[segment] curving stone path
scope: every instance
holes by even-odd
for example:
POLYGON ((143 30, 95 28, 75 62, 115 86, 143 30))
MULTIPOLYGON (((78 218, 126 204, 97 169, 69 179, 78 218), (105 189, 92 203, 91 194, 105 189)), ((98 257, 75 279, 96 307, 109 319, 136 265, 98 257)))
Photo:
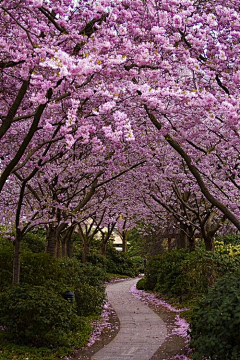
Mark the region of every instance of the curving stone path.
POLYGON ((107 345, 102 349, 93 355, 92 360, 149 360, 159 347, 164 341, 167 334, 167 329, 165 324, 161 318, 157 315, 146 305, 131 294, 130 289, 139 279, 132 279, 127 281, 112 284, 108 285, 106 290, 109 301, 118 315, 120 322, 120 330, 116 337, 107 345))

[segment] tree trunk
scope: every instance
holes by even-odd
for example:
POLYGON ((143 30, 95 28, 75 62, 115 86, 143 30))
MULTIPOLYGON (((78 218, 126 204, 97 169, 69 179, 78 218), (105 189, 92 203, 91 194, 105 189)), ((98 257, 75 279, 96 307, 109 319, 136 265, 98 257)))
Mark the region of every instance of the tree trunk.
POLYGON ((62 240, 62 256, 66 256, 70 258, 72 257, 73 244, 72 235, 75 227, 73 226, 67 230, 65 235, 62 240))
POLYGON ((62 242, 59 236, 57 239, 57 247, 56 256, 57 258, 61 258, 62 254, 62 242))
POLYGON ((12 279, 13 284, 19 284, 20 280, 20 245, 22 236, 19 230, 16 231, 14 250, 13 268, 13 281, 12 279))
POLYGON ((123 234, 122 239, 123 251, 122 249, 123 253, 127 253, 127 238, 126 234, 123 234))
POLYGON ((106 256, 107 247, 107 243, 104 241, 102 241, 101 248, 101 254, 104 256, 106 256))
POLYGON ((88 239, 84 239, 83 249, 82 254, 82 262, 85 263, 87 262, 87 258, 90 250, 90 247, 87 240, 88 239))
POLYGON ((71 236, 70 238, 68 238, 66 246, 67 256, 70 258, 72 258, 73 248, 73 240, 71 236))
POLYGON ((215 250, 215 246, 214 237, 210 236, 205 236, 204 239, 205 249, 208 251, 213 251, 215 250))
POLYGON ((193 237, 189 237, 188 240, 188 247, 190 252, 196 251, 195 250, 196 247, 195 244, 196 246, 195 242, 195 238, 193 237))
POLYGON ((188 238, 186 233, 187 229, 186 225, 185 224, 181 224, 181 227, 179 235, 177 241, 177 247, 180 249, 185 249, 187 246, 187 238, 188 238))
POLYGON ((57 253, 57 233, 55 228, 50 226, 47 232, 47 247, 46 252, 53 256, 54 257, 56 257, 57 253))
POLYGON ((63 257, 67 257, 67 238, 63 238, 62 241, 62 246, 61 248, 62 252, 61 256, 63 257))
POLYGON ((167 240, 168 251, 171 251, 171 240, 173 239, 169 238, 167 240))

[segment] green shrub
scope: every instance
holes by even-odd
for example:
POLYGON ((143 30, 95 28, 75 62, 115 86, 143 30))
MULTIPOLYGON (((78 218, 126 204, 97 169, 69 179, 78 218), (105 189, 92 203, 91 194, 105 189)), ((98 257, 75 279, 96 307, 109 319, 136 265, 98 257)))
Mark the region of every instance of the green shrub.
POLYGON ((79 275, 80 283, 85 283, 94 286, 99 287, 97 286, 102 287, 104 282, 106 279, 106 272, 102 267, 96 266, 90 263, 86 263, 84 264, 80 263, 79 266, 79 275))
POLYGON ((203 248, 199 247, 195 251, 188 254, 182 262, 181 269, 182 275, 178 276, 179 287, 182 288, 182 292, 189 297, 193 297, 199 294, 205 294, 210 286, 214 283, 215 280, 221 277, 228 272, 236 272, 240 265, 240 254, 235 248, 230 245, 227 245, 216 243, 216 252, 207 251, 203 248))
POLYGON ((113 248, 113 247, 109 246, 107 250, 107 258, 106 269, 108 273, 126 275, 132 277, 136 276, 138 273, 136 266, 127 254, 120 252, 113 248))
POLYGON ((223 242, 225 244, 239 245, 240 243, 240 236, 239 232, 238 234, 231 233, 233 234, 229 234, 217 236, 216 241, 217 242, 223 242))
POLYGON ((165 252, 161 257, 162 262, 160 267, 158 271, 157 283, 155 289, 157 292, 169 294, 171 296, 175 296, 182 295, 183 291, 182 287, 178 280, 182 273, 181 265, 183 261, 188 255, 188 251, 184 249, 180 249, 178 250, 174 250, 169 252, 165 252))
POLYGON ((77 314, 84 316, 92 315, 99 313, 105 294, 104 282, 105 278, 105 271, 100 267, 95 266, 89 263, 83 264, 79 263, 76 259, 70 259, 66 258, 62 259, 56 259, 47 254, 38 254, 26 253, 23 260, 21 279, 23 283, 34 285, 46 285, 53 290, 55 293, 60 294, 68 290, 74 291, 76 298, 77 314))
POLYGON ((106 269, 106 257, 98 252, 99 251, 93 250, 89 253, 87 257, 87 261, 94 265, 101 267, 104 267, 102 268, 106 269))
POLYGON ((180 267, 180 273, 176 280, 177 280, 176 286, 175 284, 173 288, 175 289, 179 289, 178 295, 184 295, 187 297, 193 297, 199 294, 203 294, 207 292, 208 287, 214 282, 216 275, 215 267, 214 265, 217 258, 217 255, 211 252, 206 252, 205 249, 200 247, 195 251, 188 253, 186 257, 182 261, 180 267))
POLYGON ((239 290, 240 286, 240 270, 235 274, 231 273, 225 274, 222 278, 217 280, 215 284, 210 288, 206 296, 202 299, 194 310, 190 321, 191 337, 190 346, 195 350, 194 359, 198 360, 202 359, 233 360, 238 360, 240 357, 240 334, 239 330, 240 322, 240 294, 239 290))
POLYGON ((0 333, 0 341, 1 345, 0 358, 2 360, 27 360, 25 359, 34 360, 58 360, 63 358, 67 356, 71 350, 67 347, 55 348, 50 349, 45 347, 36 347, 24 345, 19 345, 8 341, 1 335, 4 335, 0 333))
POLYGON ((46 240, 45 233, 42 232, 42 231, 39 231, 35 232, 30 232, 24 235, 23 239, 22 240, 22 247, 27 249, 34 253, 44 252, 46 244, 46 240))
MULTIPOLYGON (((20 282, 23 283, 35 285, 43 285, 46 280, 50 279, 54 279, 59 280, 61 273, 61 268, 58 260, 45 253, 33 253, 25 248, 23 248, 21 252, 20 282)), ((13 257, 14 248, 13 244, 8 239, 8 243, 0 243, 0 281, 1 289, 6 286, 10 286, 12 279, 13 257)))
POLYGON ((55 282, 60 282, 72 287, 76 287, 79 284, 86 283, 95 286, 101 286, 105 279, 106 274, 103 268, 88 263, 84 264, 75 259, 65 258, 54 258, 50 255, 45 253, 34 253, 24 251, 22 255, 21 268, 21 282, 36 285, 42 285, 46 281, 51 280, 55 282))
POLYGON ((9 240, 1 239, 0 244, 0 288, 1 290, 10 285, 11 285, 12 280, 13 262, 13 248, 14 250, 13 243, 9 240))
POLYGON ((154 290, 160 293, 167 294, 171 296, 178 296, 183 295, 187 298, 196 297, 207 292, 209 286, 213 284, 216 279, 222 277, 227 271, 235 272, 240 266, 240 255, 238 251, 239 244, 235 246, 222 244, 216 246, 216 252, 207 251, 202 247, 198 247, 195 251, 191 252, 182 249, 166 252, 162 255, 153 257, 150 261, 147 262, 145 287, 149 290, 154 290))
MULTIPOLYGON (((70 290, 77 294, 80 300, 76 302, 77 310, 79 314, 87 316, 90 314, 98 314, 105 295, 104 281, 106 280, 106 273, 103 267, 96 266, 90 263, 82 264, 77 259, 61 258, 55 258, 48 254, 44 253, 34 253, 25 248, 21 253, 21 258, 20 281, 21 285, 28 285, 33 287, 38 286, 48 287, 56 296, 60 296, 65 291, 70 290), (82 299, 88 299, 87 301, 82 299)), ((13 245, 9 240, 0 241, 0 285, 2 290, 11 285, 12 279, 13 245)))
POLYGON ((63 272, 61 269, 60 263, 58 259, 54 258, 49 254, 43 253, 33 253, 29 251, 23 251, 21 257, 20 282, 31 285, 43 285, 46 281, 50 280, 58 282, 63 276, 63 272))
POLYGON ((131 256, 131 259, 132 261, 135 265, 137 269, 137 272, 140 273, 144 273, 145 270, 144 265, 144 258, 140 256, 136 255, 137 256, 131 256))
POLYGON ((61 291, 72 290, 75 294, 77 310, 78 315, 84 316, 95 315, 100 313, 103 302, 105 298, 105 289, 104 282, 106 278, 106 272, 102 267, 96 266, 90 263, 86 263, 84 264, 80 263, 75 259, 58 259, 57 261, 60 267, 61 271, 61 276, 58 282, 55 287, 55 291, 61 291))
POLYGON ((222 241, 218 240, 216 241, 215 242, 215 249, 217 253, 222 254, 227 254, 227 255, 235 257, 235 256, 240 255, 240 241, 236 242, 233 241, 232 243, 227 241, 225 242, 223 239, 222 241))
POLYGON ((77 308, 77 314, 81 316, 85 316, 100 315, 102 308, 103 302, 105 298, 105 292, 100 289, 97 287, 87 284, 82 284, 80 287, 75 290, 75 296, 77 308))
POLYGON ((178 278, 181 274, 181 266, 182 262, 186 257, 189 251, 182 249, 178 250, 174 250, 169 252, 165 252, 164 254, 156 256, 147 262, 146 271, 146 281, 145 285, 147 290, 154 290, 161 293, 167 293, 170 295, 182 295, 182 289, 178 285, 178 278))
POLYGON ((143 278, 141 279, 137 282, 136 287, 138 290, 145 290, 146 286, 146 280, 147 279, 143 278))
POLYGON ((57 294, 49 287, 39 286, 20 285, 10 287, 0 294, 0 324, 7 329, 7 334, 15 341, 26 344, 31 344, 35 346, 43 345, 66 346, 83 345, 86 341, 86 335, 81 335, 90 332, 85 329, 90 326, 84 320, 77 316, 75 303, 71 304, 57 294))
POLYGON ((160 255, 155 255, 157 256, 154 256, 147 262, 145 272, 145 284, 146 290, 154 290, 155 287, 157 283, 157 281, 159 270, 161 266, 162 261, 160 255))

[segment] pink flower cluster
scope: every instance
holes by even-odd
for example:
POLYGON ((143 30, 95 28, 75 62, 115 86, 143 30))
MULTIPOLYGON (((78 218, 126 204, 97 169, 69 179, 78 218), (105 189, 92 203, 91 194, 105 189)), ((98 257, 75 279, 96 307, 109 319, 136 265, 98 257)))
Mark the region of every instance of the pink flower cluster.
MULTIPOLYGON (((101 335, 104 329, 108 329, 112 332, 114 331, 113 326, 109 321, 110 317, 110 315, 114 312, 112 307, 111 306, 108 302, 106 302, 103 308, 103 310, 101 314, 100 319, 93 322, 92 325, 93 330, 88 343, 86 347, 89 347, 93 345, 96 341, 100 340, 101 335)), ((116 329, 119 327, 117 326, 114 328, 116 329)))
POLYGON ((178 314, 175 319, 175 326, 172 331, 170 335, 168 336, 177 335, 186 339, 186 342, 190 341, 189 340, 189 335, 188 333, 190 328, 189 327, 189 323, 184 319, 179 316, 179 314, 178 314))
POLYGON ((190 309, 184 308, 179 309, 169 304, 165 301, 158 298, 152 293, 148 293, 142 290, 138 290, 136 287, 136 285, 133 285, 130 290, 134 296, 143 301, 147 304, 150 303, 154 305, 158 305, 166 307, 169 311, 179 313, 190 309))

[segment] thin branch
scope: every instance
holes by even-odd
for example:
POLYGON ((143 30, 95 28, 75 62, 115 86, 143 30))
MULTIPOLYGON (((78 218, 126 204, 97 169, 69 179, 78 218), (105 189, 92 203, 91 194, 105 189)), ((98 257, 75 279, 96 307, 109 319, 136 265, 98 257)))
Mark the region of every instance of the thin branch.
POLYGON ((0 61, 0 69, 8 68, 16 66, 25 62, 25 60, 21 60, 16 62, 14 61, 7 61, 9 62, 0 61))
POLYGON ((97 188, 110 182, 121 176, 126 173, 135 168, 147 162, 145 160, 140 162, 136 164, 135 164, 129 168, 122 171, 116 175, 107 180, 104 181, 98 184, 96 187, 97 188))
POLYGON ((50 22, 54 25, 56 29, 60 31, 62 33, 68 34, 68 32, 65 28, 61 26, 56 22, 55 18, 46 8, 43 7, 39 8, 39 9, 43 15, 47 17, 50 22))
POLYGON ((216 80, 219 86, 223 89, 226 94, 230 95, 230 93, 227 87, 223 85, 217 73, 216 76, 216 80))
POLYGON ((30 36, 30 31, 23 26, 11 13, 11 12, 6 9, 6 8, 2 6, 2 9, 16 22, 19 27, 23 29, 26 33, 30 43, 31 43, 31 44, 34 49, 34 44, 30 36))

